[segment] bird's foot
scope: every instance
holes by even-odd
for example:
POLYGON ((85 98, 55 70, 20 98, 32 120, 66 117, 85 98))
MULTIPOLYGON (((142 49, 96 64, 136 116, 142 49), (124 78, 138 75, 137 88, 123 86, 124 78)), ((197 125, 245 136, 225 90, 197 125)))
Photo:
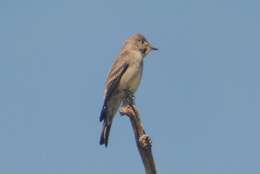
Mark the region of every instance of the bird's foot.
POLYGON ((147 149, 151 148, 152 144, 152 141, 150 137, 146 134, 142 135, 139 139, 139 142, 142 147, 147 150, 147 149))
POLYGON ((135 107, 135 106, 126 105, 121 107, 119 112, 121 116, 125 115, 129 115, 134 116, 136 115, 135 110, 134 111, 135 107), (134 109, 133 108, 134 106, 134 109))

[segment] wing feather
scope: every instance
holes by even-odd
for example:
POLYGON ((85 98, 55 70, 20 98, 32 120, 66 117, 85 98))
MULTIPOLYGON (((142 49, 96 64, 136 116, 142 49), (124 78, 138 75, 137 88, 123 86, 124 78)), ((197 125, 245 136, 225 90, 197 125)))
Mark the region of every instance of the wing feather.
POLYGON ((119 83, 122 76, 126 71, 129 65, 126 62, 122 61, 116 61, 112 67, 111 71, 110 71, 108 79, 106 83, 105 94, 105 98, 102 110, 100 116, 100 121, 102 121, 106 116, 106 112, 108 107, 107 104, 108 101, 117 87, 117 86, 119 83))

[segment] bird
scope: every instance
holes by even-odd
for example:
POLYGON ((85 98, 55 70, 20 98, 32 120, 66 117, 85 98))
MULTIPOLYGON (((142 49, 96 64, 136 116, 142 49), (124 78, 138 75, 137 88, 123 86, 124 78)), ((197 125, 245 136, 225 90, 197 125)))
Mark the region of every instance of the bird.
POLYGON ((143 70, 143 60, 152 50, 159 50, 153 46, 142 34, 137 33, 132 35, 128 37, 111 67, 105 84, 104 97, 104 101, 102 109, 99 118, 100 122, 104 121, 103 122, 101 134, 99 144, 107 147, 110 131, 112 124, 113 119, 117 112, 121 104, 126 92, 130 92, 133 96, 138 88, 142 78, 143 70))

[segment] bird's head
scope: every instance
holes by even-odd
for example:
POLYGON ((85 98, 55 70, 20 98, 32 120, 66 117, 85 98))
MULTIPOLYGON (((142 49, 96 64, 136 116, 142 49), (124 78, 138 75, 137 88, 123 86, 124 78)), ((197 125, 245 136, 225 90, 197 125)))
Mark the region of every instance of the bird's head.
POLYGON ((153 50, 158 50, 158 49, 152 46, 143 35, 139 34, 135 34, 131 36, 127 39, 125 46, 128 49, 136 50, 139 51, 145 56, 151 52, 153 50))

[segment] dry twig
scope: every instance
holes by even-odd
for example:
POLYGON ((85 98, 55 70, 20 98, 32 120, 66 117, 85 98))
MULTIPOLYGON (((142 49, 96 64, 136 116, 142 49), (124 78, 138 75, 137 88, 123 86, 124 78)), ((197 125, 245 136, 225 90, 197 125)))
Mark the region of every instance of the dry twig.
POLYGON ((143 162, 146 173, 147 174, 157 174, 154 161, 152 153, 151 144, 152 144, 151 139, 145 132, 140 118, 139 113, 135 104, 133 94, 132 94, 128 92, 125 94, 127 94, 123 102, 123 104, 120 110, 120 114, 128 116, 130 120, 134 131, 136 143, 138 150, 143 162))

